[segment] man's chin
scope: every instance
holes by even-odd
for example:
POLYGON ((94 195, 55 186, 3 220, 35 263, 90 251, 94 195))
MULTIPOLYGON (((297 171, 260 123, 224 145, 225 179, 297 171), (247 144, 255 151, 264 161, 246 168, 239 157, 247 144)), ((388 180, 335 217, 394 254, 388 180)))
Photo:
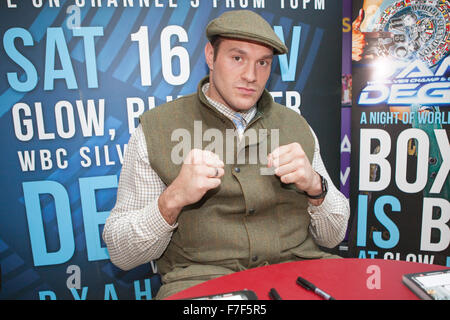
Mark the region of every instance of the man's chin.
POLYGON ((234 104, 232 108, 232 109, 236 111, 243 112, 247 111, 253 107, 256 103, 256 101, 250 100, 252 101, 247 101, 234 104))

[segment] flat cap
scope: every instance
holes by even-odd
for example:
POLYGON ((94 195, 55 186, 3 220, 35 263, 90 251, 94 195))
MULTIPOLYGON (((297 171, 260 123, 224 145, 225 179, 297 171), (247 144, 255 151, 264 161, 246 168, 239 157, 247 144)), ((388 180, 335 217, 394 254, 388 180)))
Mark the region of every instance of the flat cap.
POLYGON ((224 13, 220 16, 209 23, 206 28, 206 36, 210 41, 215 36, 220 36, 245 40, 249 40, 261 43, 269 46, 273 48, 275 54, 283 54, 287 53, 288 49, 275 33, 272 28, 266 20, 256 13, 248 10, 232 10, 224 13))

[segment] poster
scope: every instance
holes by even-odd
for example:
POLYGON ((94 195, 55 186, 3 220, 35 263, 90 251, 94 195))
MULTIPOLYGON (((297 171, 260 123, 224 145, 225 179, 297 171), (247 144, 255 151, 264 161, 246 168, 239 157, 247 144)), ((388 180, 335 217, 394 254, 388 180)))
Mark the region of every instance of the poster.
POLYGON ((351 200, 353 219, 351 250, 356 257, 400 260, 450 266, 450 205, 449 201, 450 181, 448 175, 450 167, 449 125, 450 107, 450 0, 408 0, 365 0, 353 2, 353 39, 352 50, 353 70, 352 147, 352 168, 355 173, 352 177, 352 196, 351 200))
POLYGON ((204 30, 208 22, 228 10, 247 9, 260 13, 271 25, 290 50, 289 54, 275 58, 271 79, 267 87, 276 101, 303 114, 308 120, 321 141, 322 155, 335 185, 339 186, 339 155, 341 52, 341 2, 331 0, 289 1, 239 0, 7 0, 0 2, 0 61, 0 138, 2 150, 1 164, 0 255, 1 278, 0 299, 119 300, 153 299, 161 283, 154 262, 125 272, 112 265, 101 236, 105 220, 114 205, 122 161, 130 135, 135 128, 140 114, 165 102, 193 92, 207 71, 203 53, 206 42, 204 30))
POLYGON ((352 31, 351 24, 352 2, 351 0, 343 0, 343 10, 342 29, 343 33, 342 44, 342 61, 341 96, 341 103, 342 107, 341 112, 341 155, 340 190, 348 199, 350 196, 350 179, 351 165, 350 161, 351 157, 351 117, 352 95, 352 70, 351 51, 352 31))

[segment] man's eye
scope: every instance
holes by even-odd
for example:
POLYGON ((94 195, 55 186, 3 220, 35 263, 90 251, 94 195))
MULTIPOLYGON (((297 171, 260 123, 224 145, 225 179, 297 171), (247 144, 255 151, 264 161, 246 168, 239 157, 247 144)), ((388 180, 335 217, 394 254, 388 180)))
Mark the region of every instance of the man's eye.
POLYGON ((267 61, 263 60, 258 63, 262 66, 266 66, 268 64, 267 61))
POLYGON ((242 60, 243 59, 239 56, 236 56, 232 58, 234 59, 234 60, 238 62, 242 60))

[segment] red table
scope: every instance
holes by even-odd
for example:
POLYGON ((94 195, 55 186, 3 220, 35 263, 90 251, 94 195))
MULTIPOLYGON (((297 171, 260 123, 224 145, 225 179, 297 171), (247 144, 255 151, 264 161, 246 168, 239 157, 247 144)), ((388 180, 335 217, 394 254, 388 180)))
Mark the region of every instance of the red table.
POLYGON ((338 300, 402 300, 419 299, 402 282, 402 274, 447 269, 443 266, 391 260, 346 258, 340 259, 311 260, 278 264, 243 271, 217 278, 187 289, 169 297, 168 299, 183 299, 246 289, 253 290, 261 301, 269 299, 268 293, 271 288, 275 288, 284 300, 314 300, 322 298, 296 284, 298 275, 308 280, 338 300), (374 277, 379 274, 380 288, 374 288, 374 277))

